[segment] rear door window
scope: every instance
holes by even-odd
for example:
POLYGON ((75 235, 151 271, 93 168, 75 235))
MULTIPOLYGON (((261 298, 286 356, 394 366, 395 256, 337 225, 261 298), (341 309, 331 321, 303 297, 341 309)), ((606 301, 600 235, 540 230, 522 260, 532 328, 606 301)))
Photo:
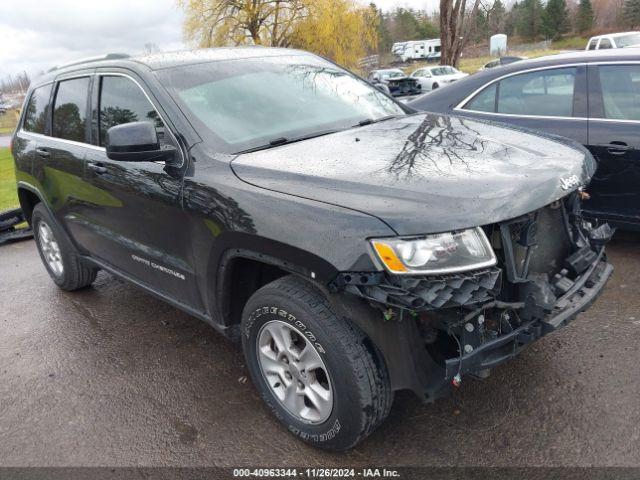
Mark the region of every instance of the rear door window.
POLYGON ((99 118, 100 145, 104 147, 105 143, 107 130, 111 127, 126 123, 144 121, 151 122, 156 128, 160 143, 163 144, 164 136, 164 125, 158 113, 139 86, 130 79, 122 76, 102 76, 101 81, 99 108, 100 113, 99 118))
POLYGON ((571 117, 573 113, 573 102, 576 73, 576 67, 545 70, 517 75, 502 80, 499 84, 497 107, 497 112, 506 114, 544 116, 556 116, 571 117))
POLYGON ((611 119, 640 121, 640 65, 609 65, 598 67, 602 93, 602 97, 604 118, 611 119))
POLYGON ((32 133, 45 134, 46 122, 50 110, 49 105, 50 96, 52 88, 52 83, 35 89, 32 93, 25 111, 25 116, 23 126, 24 130, 32 133))
POLYGON ((53 128, 52 135, 57 138, 81 142, 86 142, 86 124, 87 114, 88 91, 90 80, 89 76, 75 79, 61 81, 58 85, 54 104, 53 119, 53 128))
POLYGON ((464 105, 463 109, 475 111, 516 115, 551 116, 573 117, 573 101, 576 73, 576 67, 569 68, 551 69, 511 76, 490 85, 480 92, 464 105))
POLYGON ((593 39, 589 42, 588 49, 589 50, 596 50, 597 45, 598 41, 597 39, 593 39))

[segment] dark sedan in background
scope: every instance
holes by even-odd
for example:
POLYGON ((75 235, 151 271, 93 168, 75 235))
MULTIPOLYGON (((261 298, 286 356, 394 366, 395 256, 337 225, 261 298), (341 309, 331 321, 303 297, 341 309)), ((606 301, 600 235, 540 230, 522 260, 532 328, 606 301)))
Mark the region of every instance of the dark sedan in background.
POLYGON ((640 230, 640 49, 624 49, 603 51, 570 53, 522 61, 498 68, 488 69, 459 81, 441 91, 437 90, 412 100, 408 105, 418 110, 460 115, 512 124, 573 139, 588 148, 598 161, 598 170, 587 190, 591 197, 583 206, 590 216, 605 220, 619 227, 640 230))
POLYGON ((417 79, 408 76, 400 69, 383 69, 372 71, 368 76, 367 80, 377 88, 395 97, 414 95, 418 95, 422 93, 421 86, 417 79))

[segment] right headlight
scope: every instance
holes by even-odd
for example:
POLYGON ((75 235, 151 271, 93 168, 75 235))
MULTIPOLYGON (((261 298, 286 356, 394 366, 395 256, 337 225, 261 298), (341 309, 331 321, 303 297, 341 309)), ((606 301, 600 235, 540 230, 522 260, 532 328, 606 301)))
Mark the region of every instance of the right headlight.
POLYGON ((390 238, 372 239, 371 244, 377 258, 391 274, 423 274, 428 275, 453 273, 488 267, 496 264, 496 256, 482 228, 477 227, 472 229, 408 238, 390 238))

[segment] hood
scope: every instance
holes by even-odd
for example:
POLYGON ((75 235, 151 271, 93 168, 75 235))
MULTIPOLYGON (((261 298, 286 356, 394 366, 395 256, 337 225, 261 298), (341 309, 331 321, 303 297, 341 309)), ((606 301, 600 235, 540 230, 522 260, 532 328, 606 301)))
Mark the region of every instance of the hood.
POLYGON ((582 147, 569 140, 532 134, 521 130, 463 118, 425 114, 416 114, 270 149, 239 155, 230 164, 239 178, 256 186, 345 207, 374 215, 384 221, 400 235, 432 233, 489 224, 519 216, 549 204, 588 182, 596 168, 594 158, 582 147))

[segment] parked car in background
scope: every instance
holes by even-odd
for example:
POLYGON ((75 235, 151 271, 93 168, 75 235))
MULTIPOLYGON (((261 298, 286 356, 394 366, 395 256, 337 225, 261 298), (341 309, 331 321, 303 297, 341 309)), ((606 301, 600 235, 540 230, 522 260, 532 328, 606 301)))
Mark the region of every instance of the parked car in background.
POLYGON ((619 49, 594 52, 580 52, 557 55, 518 62, 500 68, 482 71, 447 88, 445 92, 437 92, 421 96, 408 103, 413 108, 435 112, 448 113, 512 124, 570 138, 582 144, 590 150, 598 161, 598 169, 588 188, 591 197, 583 206, 589 216, 606 220, 620 227, 640 229, 640 52, 633 49, 619 49))
POLYGON ((372 71, 368 76, 368 81, 381 90, 395 97, 422 94, 421 86, 417 79, 407 76, 401 69, 381 69, 372 71))
POLYGON ((602 35, 591 37, 585 48, 587 50, 596 50, 620 48, 635 47, 640 47, 640 32, 633 31, 631 32, 626 32, 602 35))
POLYGON ((424 67, 417 70, 411 74, 411 78, 415 78, 420 85, 423 92, 434 90, 440 87, 448 85, 458 80, 468 76, 468 74, 461 72, 455 68, 450 66, 434 66, 432 67, 424 67))
MULTIPOLYGON (((539 338, 557 331, 590 306, 603 289, 613 270, 604 253, 611 229, 581 222, 581 190, 596 169, 593 157, 578 145, 472 120, 414 112, 351 73, 316 55, 296 50, 244 47, 102 59, 61 67, 32 82, 12 145, 20 206, 33 229, 44 268, 59 288, 69 291, 90 286, 101 268, 210 324, 221 333, 242 344, 247 369, 258 393, 286 430, 314 446, 336 450, 350 449, 377 428, 389 414, 396 390, 410 390, 427 402, 447 394, 468 375, 487 376, 492 368, 515 357, 539 338)), ((531 363, 530 375, 546 375, 554 356, 531 363)), ((520 390, 528 379, 517 379, 512 388, 520 390)), ((224 372, 232 382, 243 372, 224 372)))
POLYGON ((510 64, 519 61, 526 59, 528 57, 512 56, 504 56, 486 63, 480 70, 484 70, 498 67, 510 64))

